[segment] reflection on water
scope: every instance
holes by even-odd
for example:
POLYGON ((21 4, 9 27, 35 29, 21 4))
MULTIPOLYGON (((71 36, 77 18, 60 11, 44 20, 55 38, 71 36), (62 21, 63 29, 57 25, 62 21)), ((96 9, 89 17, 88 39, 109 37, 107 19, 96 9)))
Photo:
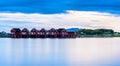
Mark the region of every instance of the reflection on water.
POLYGON ((0 66, 120 66, 120 38, 85 38, 67 39, 16 39, 4 38, 0 38, 0 66))

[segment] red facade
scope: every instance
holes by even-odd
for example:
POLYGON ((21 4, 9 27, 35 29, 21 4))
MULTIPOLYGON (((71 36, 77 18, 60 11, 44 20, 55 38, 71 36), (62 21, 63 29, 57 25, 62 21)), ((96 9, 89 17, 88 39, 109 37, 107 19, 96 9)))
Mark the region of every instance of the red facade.
POLYGON ((56 29, 53 28, 49 30, 48 37, 57 37, 58 33, 59 34, 56 29))
POLYGON ((21 37, 24 38, 28 38, 29 36, 29 30, 26 28, 24 28, 21 32, 21 37))
POLYGON ((15 28, 11 29, 11 37, 16 38, 20 38, 21 34, 20 36, 21 32, 22 31, 18 28, 15 28))
POLYGON ((30 37, 33 38, 37 38, 38 34, 38 29, 37 31, 34 27, 30 32, 30 37))
POLYGON ((76 37, 76 32, 68 32, 68 37, 76 37))
POLYGON ((63 29, 59 29, 57 30, 59 33, 58 37, 64 38, 68 36, 68 34, 66 30, 67 29, 61 28, 63 29))
POLYGON ((38 34, 40 38, 44 38, 47 37, 46 31, 43 27, 38 33, 38 34))

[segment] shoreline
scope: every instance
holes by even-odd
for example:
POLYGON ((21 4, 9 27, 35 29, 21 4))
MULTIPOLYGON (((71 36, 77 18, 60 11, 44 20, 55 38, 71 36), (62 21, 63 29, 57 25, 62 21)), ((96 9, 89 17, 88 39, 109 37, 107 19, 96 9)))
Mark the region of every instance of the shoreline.
MULTIPOLYGON (((73 38, 111 38, 120 37, 118 36, 106 36, 108 37, 104 36, 81 36, 79 37, 72 37, 73 38)), ((11 37, 0 37, 1 38, 13 38, 11 37)), ((66 38, 57 38, 60 39, 68 39, 66 38)), ((45 38, 39 38, 42 39, 47 39, 45 38)), ((35 39, 39 39, 37 38, 32 38, 35 39)), ((25 39, 27 39, 26 37, 25 39)), ((51 39, 53 39, 52 37, 51 39)), ((68 38, 69 40, 69 37, 68 38)), ((24 39, 24 38, 23 37, 23 39, 24 39)), ((29 38, 28 37, 28 39, 29 39, 29 38)), ((70 37, 70 38, 71 38, 71 37, 70 37)))
MULTIPOLYGON (((109 38, 110 37, 111 38, 111 37, 120 37, 120 34, 101 34, 101 35, 79 35, 80 34, 77 35, 72 37, 53 37, 53 38, 109 38)), ((8 35, 0 35, 0 38, 13 38, 13 37, 11 37, 9 34, 8 35)), ((45 37, 45 38, 52 38, 52 37, 45 37)), ((26 38, 32 38, 32 37, 26 37, 26 38)), ((35 38, 41 38, 41 37, 35 37, 35 38)), ((19 37, 19 38, 23 38, 23 37, 19 37)), ((15 38, 15 37, 14 38, 15 38)), ((33 37, 34 38, 34 37, 33 37)))

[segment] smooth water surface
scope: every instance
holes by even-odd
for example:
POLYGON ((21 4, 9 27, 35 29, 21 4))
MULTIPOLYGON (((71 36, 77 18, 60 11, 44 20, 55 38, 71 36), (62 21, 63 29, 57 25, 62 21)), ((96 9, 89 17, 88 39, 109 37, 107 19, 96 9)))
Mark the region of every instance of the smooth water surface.
POLYGON ((31 39, 20 39, 4 38, 0 38, 0 66, 120 66, 120 38, 85 38, 67 39, 31 39))

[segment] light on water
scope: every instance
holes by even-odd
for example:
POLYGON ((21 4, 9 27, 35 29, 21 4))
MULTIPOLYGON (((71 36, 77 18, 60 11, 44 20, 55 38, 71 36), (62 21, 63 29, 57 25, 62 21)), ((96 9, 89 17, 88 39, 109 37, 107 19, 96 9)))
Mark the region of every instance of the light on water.
POLYGON ((85 38, 67 39, 31 39, 18 39, 4 38, 0 38, 0 66, 120 66, 120 38, 85 38))

